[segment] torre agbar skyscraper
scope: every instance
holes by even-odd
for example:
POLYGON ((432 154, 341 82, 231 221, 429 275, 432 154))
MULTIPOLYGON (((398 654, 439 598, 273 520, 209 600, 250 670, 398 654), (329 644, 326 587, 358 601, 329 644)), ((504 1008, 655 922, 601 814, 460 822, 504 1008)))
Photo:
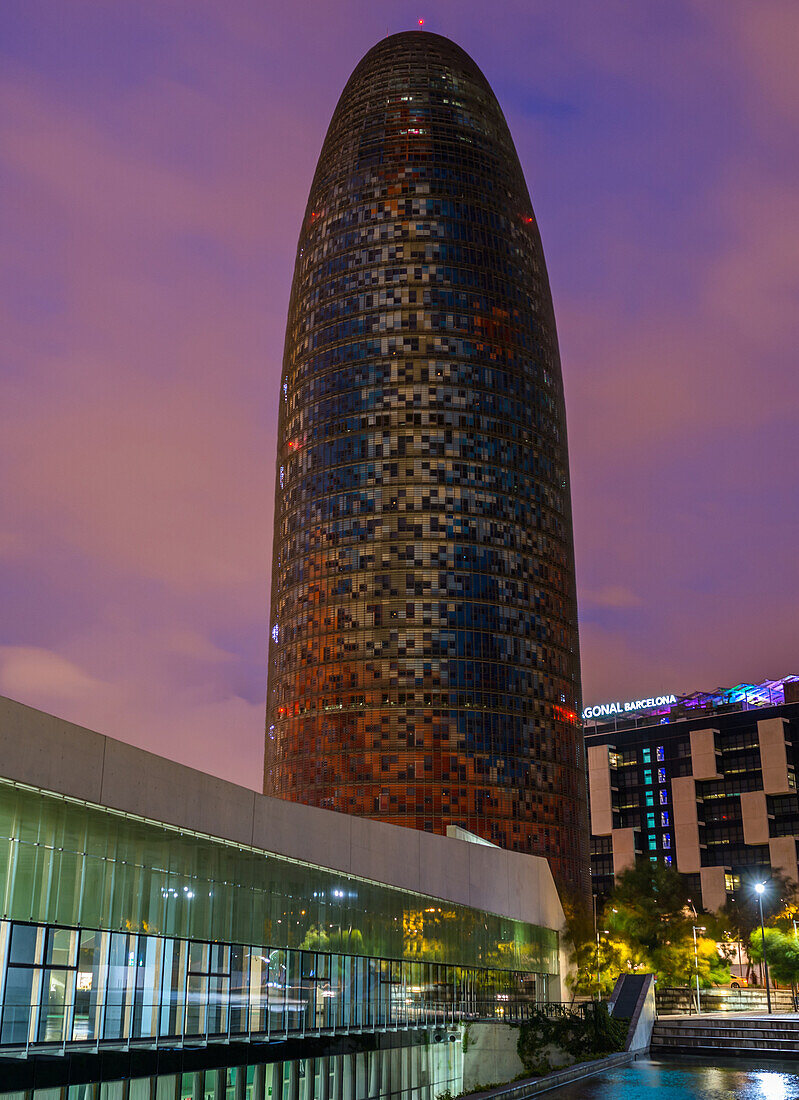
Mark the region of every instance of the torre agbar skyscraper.
POLYGON ((264 790, 279 797, 441 833, 457 824, 503 847, 547 856, 559 885, 585 898, 588 890, 588 838, 572 527, 564 399, 554 317, 542 248, 527 189, 506 121, 485 77, 466 53, 447 38, 419 31, 388 36, 365 55, 345 86, 324 141, 300 233, 288 318, 280 399, 264 790))

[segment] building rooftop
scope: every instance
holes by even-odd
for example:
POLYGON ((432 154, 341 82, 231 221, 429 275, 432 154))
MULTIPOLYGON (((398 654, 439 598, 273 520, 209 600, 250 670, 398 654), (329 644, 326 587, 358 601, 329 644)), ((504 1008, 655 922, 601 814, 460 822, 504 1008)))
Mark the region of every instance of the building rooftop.
POLYGON ((667 694, 625 701, 614 701, 586 706, 583 711, 585 733, 604 732, 609 728, 624 729, 681 721, 705 715, 779 706, 787 702, 799 702, 799 675, 789 675, 783 678, 766 680, 758 684, 745 682, 728 688, 718 687, 708 692, 700 691, 684 695, 667 694))

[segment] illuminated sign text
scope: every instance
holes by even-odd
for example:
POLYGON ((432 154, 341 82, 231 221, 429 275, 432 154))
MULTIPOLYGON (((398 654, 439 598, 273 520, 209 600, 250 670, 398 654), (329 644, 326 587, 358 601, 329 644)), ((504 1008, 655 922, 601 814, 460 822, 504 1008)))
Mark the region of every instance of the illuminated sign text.
POLYGON ((676 696, 672 694, 657 697, 653 697, 622 702, 615 702, 586 707, 583 712, 582 716, 584 720, 601 717, 606 717, 674 705, 677 701, 676 696))

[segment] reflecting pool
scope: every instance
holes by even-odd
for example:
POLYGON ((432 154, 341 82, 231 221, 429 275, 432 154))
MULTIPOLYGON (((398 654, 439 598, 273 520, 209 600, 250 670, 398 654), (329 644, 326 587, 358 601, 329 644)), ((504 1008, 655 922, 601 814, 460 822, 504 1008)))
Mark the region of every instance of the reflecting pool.
POLYGON ((546 1093, 554 1100, 596 1100, 610 1098, 614 1100, 642 1100, 652 1098, 667 1100, 799 1100, 799 1062, 763 1062, 754 1067, 741 1060, 720 1060, 712 1065, 701 1061, 677 1060, 657 1061, 643 1060, 546 1093))

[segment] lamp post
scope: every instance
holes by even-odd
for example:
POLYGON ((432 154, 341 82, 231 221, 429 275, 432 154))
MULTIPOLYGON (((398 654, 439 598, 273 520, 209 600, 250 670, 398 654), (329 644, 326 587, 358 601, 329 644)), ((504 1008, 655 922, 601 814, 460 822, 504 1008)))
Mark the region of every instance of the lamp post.
POLYGON ((597 897, 594 893, 592 896, 593 906, 593 915, 596 944, 596 962, 597 984, 597 1001, 600 1001, 600 966, 599 943, 598 918, 597 911, 597 897))
POLYGON ((762 882, 755 884, 755 890, 758 896, 760 920, 762 940, 763 960, 767 998, 767 1005, 768 1013, 772 1015, 772 1009, 766 947, 762 899, 766 887, 766 883, 762 882))
POLYGON ((601 1000, 601 976, 600 953, 600 934, 608 935, 610 930, 606 929, 600 930, 597 929, 596 936, 597 966, 597 1001, 601 1000))
POLYGON ((697 999, 697 1014, 701 1014, 700 993, 700 985, 698 961, 698 949, 697 932, 703 933, 706 929, 704 926, 697 926, 692 924, 694 950, 695 968, 696 993, 697 999))

